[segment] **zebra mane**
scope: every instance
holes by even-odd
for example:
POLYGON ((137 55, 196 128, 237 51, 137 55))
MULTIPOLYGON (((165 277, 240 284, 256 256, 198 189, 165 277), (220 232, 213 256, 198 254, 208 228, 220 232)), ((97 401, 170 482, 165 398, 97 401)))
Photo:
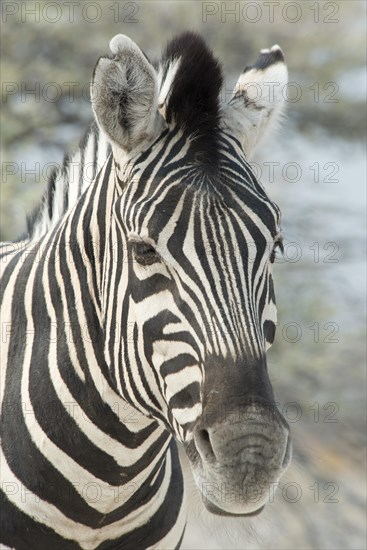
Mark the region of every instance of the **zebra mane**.
POLYGON ((192 32, 185 32, 170 41, 167 45, 160 63, 159 75, 160 79, 160 94, 159 98, 160 108, 164 108, 164 115, 167 123, 173 123, 193 137, 193 149, 208 166, 212 166, 216 159, 218 129, 220 117, 219 96, 223 80, 221 66, 200 35, 192 32))
POLYGON ((38 240, 50 230, 54 228, 63 215, 74 206, 80 196, 93 181, 104 164, 111 150, 110 145, 96 123, 92 122, 87 131, 81 140, 77 149, 72 155, 66 154, 62 165, 54 168, 49 176, 46 189, 40 203, 27 218, 27 233, 25 237, 30 240, 38 240))

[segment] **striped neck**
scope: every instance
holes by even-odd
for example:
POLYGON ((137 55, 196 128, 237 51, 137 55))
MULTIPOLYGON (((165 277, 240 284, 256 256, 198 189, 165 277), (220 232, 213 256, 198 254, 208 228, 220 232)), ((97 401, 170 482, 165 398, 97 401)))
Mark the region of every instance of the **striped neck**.
MULTIPOLYGON (((116 243, 112 241, 113 205, 118 193, 114 183, 115 172, 112 157, 106 163, 99 176, 60 224, 48 237, 54 242, 51 256, 60 267, 63 279, 70 282, 64 286, 62 297, 58 286, 49 288, 50 300, 54 306, 51 321, 58 325, 61 318, 65 327, 58 328, 58 342, 63 351, 62 373, 60 380, 61 401, 73 403, 72 412, 77 408, 81 420, 80 431, 82 441, 86 436, 89 444, 82 444, 76 454, 86 470, 85 483, 100 483, 102 498, 95 507, 99 513, 115 515, 121 508, 121 496, 125 508, 133 510, 145 498, 147 502, 146 511, 147 519, 159 502, 162 506, 174 473, 178 486, 180 478, 177 453, 170 434, 153 419, 148 418, 126 401, 117 390, 106 347, 106 331, 114 332, 115 327, 105 324, 105 318, 113 318, 112 312, 103 310, 108 304, 103 295, 109 272, 113 266, 110 253, 116 243), (93 464, 93 475, 89 476, 89 464, 93 464), (82 302, 83 308, 74 307, 82 302)), ((66 429, 64 435, 70 446, 74 444, 75 431, 66 429)))

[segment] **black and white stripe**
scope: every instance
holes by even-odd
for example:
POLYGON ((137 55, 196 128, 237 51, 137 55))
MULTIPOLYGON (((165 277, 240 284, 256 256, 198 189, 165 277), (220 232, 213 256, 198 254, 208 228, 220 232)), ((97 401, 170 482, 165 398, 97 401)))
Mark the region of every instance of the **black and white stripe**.
MULTIPOLYGON (((115 58, 101 58, 93 76, 101 95, 93 97, 93 108, 102 131, 93 125, 72 161, 77 163, 75 179, 71 178, 70 163, 49 182, 48 192, 29 226, 29 239, 2 247, 1 266, 2 350, 1 390, 2 416, 2 542, 17 549, 82 548, 174 548, 180 545, 186 519, 183 481, 174 437, 185 444, 195 472, 201 459, 198 431, 210 395, 228 391, 232 371, 237 384, 242 363, 252 368, 241 408, 248 414, 248 409, 273 399, 265 370, 265 348, 273 342, 276 310, 271 269, 275 247, 281 242, 279 209, 268 197, 254 175, 243 151, 249 138, 241 139, 237 91, 228 109, 219 110, 218 95, 221 83, 220 68, 200 38, 187 32, 168 46, 157 74, 135 44, 120 35, 110 43, 115 58)), ((270 425, 277 438, 270 478, 280 477, 278 463, 284 463, 289 452, 284 421, 274 412, 270 425)), ((250 117, 252 125, 266 108, 271 119, 270 106, 257 105, 250 117)), ((271 50, 268 66, 284 65, 278 50, 271 50)), ((267 66, 262 59, 261 78, 267 66)), ((248 99, 241 108, 251 109, 248 99)), ((239 384, 232 391, 235 401, 239 384)))

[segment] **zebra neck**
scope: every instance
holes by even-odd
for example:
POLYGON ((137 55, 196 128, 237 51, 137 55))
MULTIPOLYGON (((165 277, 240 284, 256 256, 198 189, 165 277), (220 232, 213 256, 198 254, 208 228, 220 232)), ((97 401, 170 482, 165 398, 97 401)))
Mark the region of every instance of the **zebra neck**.
POLYGON ((11 256, 3 281, 3 323, 16 313, 19 322, 14 324, 6 345, 5 355, 9 362, 5 374, 10 390, 4 394, 2 410, 5 418, 18 418, 16 437, 13 422, 7 422, 2 435, 4 444, 2 461, 6 479, 16 486, 26 487, 27 499, 15 496, 9 505, 18 507, 24 515, 26 528, 33 529, 35 521, 51 531, 55 540, 75 538, 81 546, 91 548, 110 539, 120 540, 114 547, 132 547, 131 541, 140 540, 143 547, 175 547, 183 530, 185 519, 182 476, 175 443, 166 429, 128 404, 116 387, 106 353, 106 331, 102 304, 104 271, 107 267, 115 192, 113 167, 111 158, 98 177, 56 227, 39 240, 20 244, 11 256))
MULTIPOLYGON (((162 477, 166 477, 168 489, 171 472, 178 464, 172 464, 170 446, 172 437, 156 420, 149 418, 127 403, 116 386, 110 363, 106 355, 106 330, 102 305, 103 275, 107 267, 113 204, 116 196, 113 161, 110 157, 99 176, 55 230, 34 245, 39 251, 39 262, 32 264, 31 255, 23 267, 28 271, 28 284, 35 285, 32 299, 39 314, 39 319, 32 318, 32 323, 43 323, 40 332, 49 336, 45 341, 38 340, 29 357, 28 373, 29 385, 40 390, 25 400, 28 406, 34 409, 45 434, 52 432, 55 446, 49 443, 52 463, 65 464, 66 470, 74 475, 68 478, 73 485, 81 479, 85 486, 98 482, 104 497, 96 507, 103 514, 119 508, 114 487, 119 491, 119 497, 125 497, 133 508, 136 500, 149 497, 150 491, 155 492, 162 477), (55 395, 53 402, 58 403, 55 410, 42 400, 42 395, 55 395)), ((172 460, 177 461, 175 452, 172 460)), ((67 478, 66 472, 60 472, 67 478)))

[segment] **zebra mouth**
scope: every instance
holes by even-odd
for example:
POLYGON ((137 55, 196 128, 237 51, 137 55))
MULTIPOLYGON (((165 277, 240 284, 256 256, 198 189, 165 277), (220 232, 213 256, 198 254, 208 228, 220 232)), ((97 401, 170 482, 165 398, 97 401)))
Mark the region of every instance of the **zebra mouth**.
POLYGON ((256 510, 252 512, 246 513, 234 513, 228 512, 220 508, 211 502, 207 500, 205 504, 206 509, 211 513, 215 515, 229 517, 247 517, 256 516, 260 514, 263 510, 265 508, 265 504, 256 510))
POLYGON ((190 462, 195 481, 201 493, 203 503, 208 511, 218 516, 241 517, 251 517, 260 514, 270 498, 271 487, 275 488, 291 458, 291 442, 288 428, 276 417, 265 418, 269 413, 263 406, 254 404, 244 409, 241 421, 235 422, 228 420, 205 425, 199 424, 195 427, 192 440, 184 446, 190 462))

